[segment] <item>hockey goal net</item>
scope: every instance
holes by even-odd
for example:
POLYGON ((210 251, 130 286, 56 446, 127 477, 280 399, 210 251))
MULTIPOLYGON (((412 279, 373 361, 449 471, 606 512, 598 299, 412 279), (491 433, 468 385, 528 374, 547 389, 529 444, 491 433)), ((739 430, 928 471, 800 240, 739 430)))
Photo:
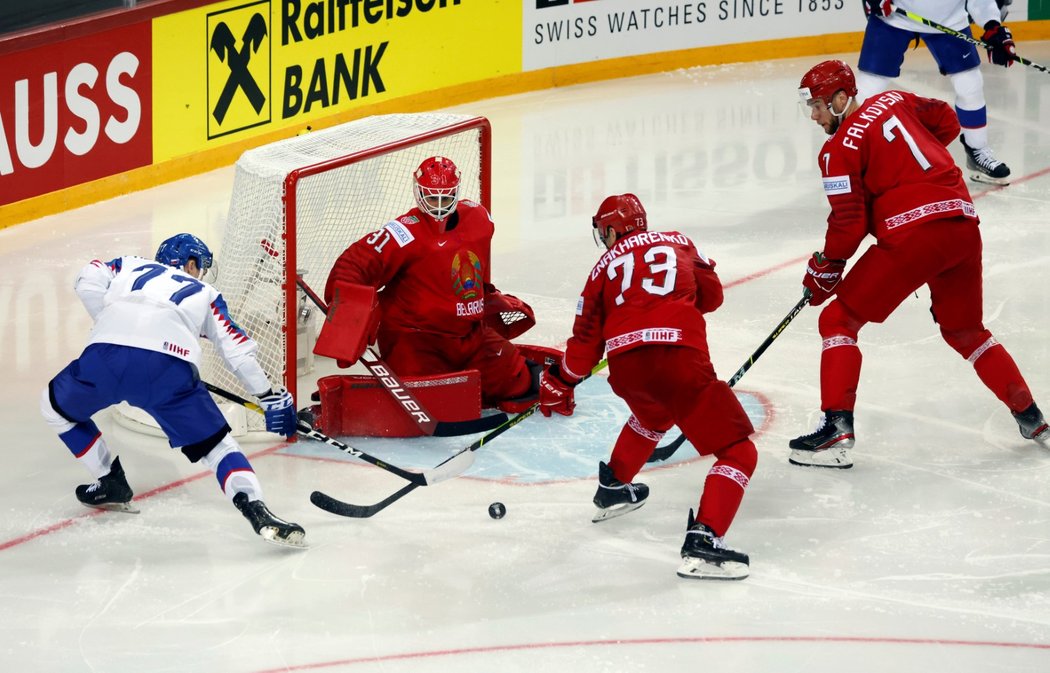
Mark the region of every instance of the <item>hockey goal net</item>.
MULTIPOLYGON (((297 286, 297 275, 321 296, 332 265, 347 246, 413 207, 413 172, 425 158, 437 155, 452 159, 461 171, 461 197, 490 206, 491 132, 487 118, 443 113, 376 115, 248 150, 238 159, 228 217, 216 255, 215 285, 223 294, 233 319, 259 343, 258 359, 271 381, 281 382, 295 395, 297 407, 306 406, 316 378, 312 347, 324 316, 297 286)), ((203 380, 245 397, 252 398, 207 344, 200 372, 203 380)), ((265 430, 260 415, 219 400, 235 434, 244 435, 265 430)))

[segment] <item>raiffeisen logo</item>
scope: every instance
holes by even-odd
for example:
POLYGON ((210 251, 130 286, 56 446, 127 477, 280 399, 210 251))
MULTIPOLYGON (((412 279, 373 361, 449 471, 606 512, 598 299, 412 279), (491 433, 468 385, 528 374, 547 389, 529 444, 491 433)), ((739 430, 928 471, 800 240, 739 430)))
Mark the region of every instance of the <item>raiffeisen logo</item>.
POLYGON ((207 15, 208 33, 208 138, 215 138, 271 122, 270 92, 271 79, 269 14, 270 5, 268 0, 262 0, 207 15))
POLYGON ((536 0, 536 9, 542 9, 554 7, 565 6, 572 4, 586 3, 598 1, 596 0, 536 0))

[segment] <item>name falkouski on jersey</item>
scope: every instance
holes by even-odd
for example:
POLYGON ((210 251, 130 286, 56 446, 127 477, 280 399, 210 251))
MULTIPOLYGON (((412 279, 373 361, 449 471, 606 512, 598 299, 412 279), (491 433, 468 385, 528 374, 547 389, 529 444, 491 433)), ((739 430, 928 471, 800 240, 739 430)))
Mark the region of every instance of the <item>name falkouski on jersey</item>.
POLYGON ((659 232, 638 232, 623 239, 605 253, 596 264, 591 273, 591 280, 596 279, 604 270, 608 264, 619 256, 635 248, 660 243, 674 243, 682 245, 689 245, 689 240, 685 235, 673 232, 669 233, 659 232))
POLYGON ((842 142, 843 146, 853 150, 859 150, 859 146, 853 142, 853 138, 859 139, 863 138, 864 132, 894 105, 904 100, 903 96, 896 92, 890 91, 881 95, 870 104, 858 111, 851 120, 850 125, 846 127, 842 142))

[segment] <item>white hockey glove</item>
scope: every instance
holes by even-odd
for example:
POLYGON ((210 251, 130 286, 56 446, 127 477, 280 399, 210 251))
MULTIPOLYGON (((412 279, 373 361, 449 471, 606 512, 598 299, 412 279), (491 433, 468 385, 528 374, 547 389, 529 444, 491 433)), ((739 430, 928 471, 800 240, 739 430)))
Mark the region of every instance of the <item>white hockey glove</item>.
POLYGON ((264 411, 265 421, 267 431, 289 438, 296 433, 297 425, 297 417, 293 397, 284 387, 279 387, 259 396, 260 405, 264 411))

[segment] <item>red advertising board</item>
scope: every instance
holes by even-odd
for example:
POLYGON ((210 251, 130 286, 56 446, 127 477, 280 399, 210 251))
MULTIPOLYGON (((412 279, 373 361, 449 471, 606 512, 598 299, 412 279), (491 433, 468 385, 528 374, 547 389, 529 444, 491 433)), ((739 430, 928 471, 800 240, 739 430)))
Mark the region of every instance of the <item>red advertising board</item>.
POLYGON ((145 21, 66 41, 0 55, 0 205, 6 204, 152 164, 152 55, 150 22, 145 21))

